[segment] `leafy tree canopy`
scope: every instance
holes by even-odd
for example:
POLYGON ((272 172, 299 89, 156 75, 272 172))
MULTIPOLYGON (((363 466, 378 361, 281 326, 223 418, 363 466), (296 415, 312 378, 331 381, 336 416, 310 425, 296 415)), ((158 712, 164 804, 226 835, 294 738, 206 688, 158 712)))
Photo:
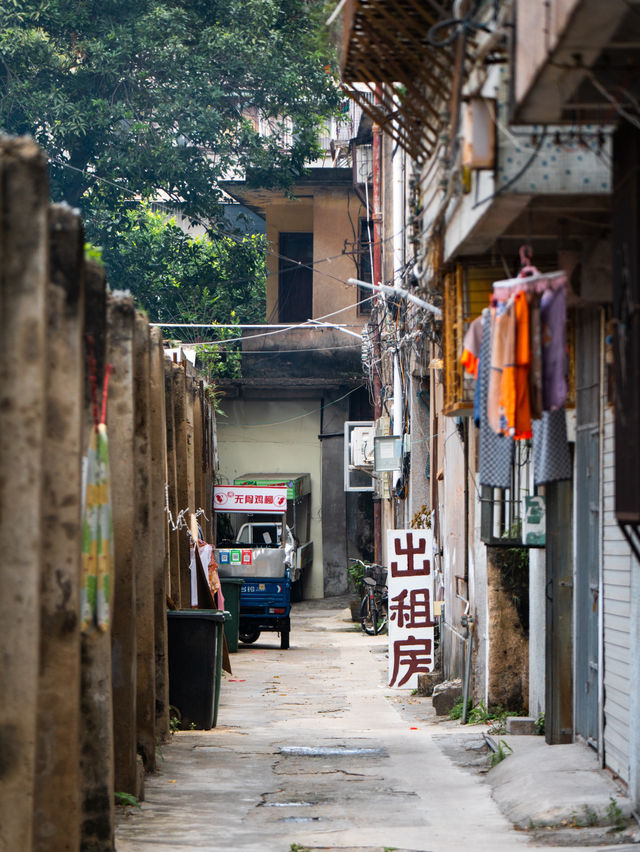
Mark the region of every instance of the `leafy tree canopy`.
MULTIPOLYGON (((154 321, 258 321, 264 318, 264 247, 260 239, 232 240, 220 235, 221 181, 239 173, 258 186, 287 188, 318 153, 317 133, 326 118, 335 112, 340 98, 326 61, 331 52, 325 37, 323 0, 0 0, 0 128, 7 133, 32 135, 49 154, 52 198, 81 208, 90 242, 101 247, 111 286, 129 288, 154 321), (162 200, 192 220, 209 221, 211 239, 191 239, 176 224, 140 205, 145 199, 162 200)), ((225 358, 216 356, 223 374, 225 358)))
MULTIPOLYGON (((144 204, 131 208, 124 214, 118 227, 104 233, 102 256, 112 288, 128 288, 153 322, 232 324, 261 322, 265 315, 265 291, 266 271, 263 236, 255 235, 237 239, 221 237, 212 242, 206 235, 193 236, 186 233, 174 220, 144 204)), ((234 344, 198 347, 210 375, 234 377, 238 375, 240 360, 234 344)), ((237 338, 240 332, 232 329, 166 329, 165 337, 184 342, 198 342, 237 338)))
POLYGON ((320 0, 40 0, 4 0, 0 5, 0 126, 5 132, 33 135, 51 157, 52 197, 80 207, 88 220, 96 207, 111 209, 133 191, 140 198, 163 197, 190 215, 212 219, 220 196, 219 181, 239 170, 261 186, 288 187, 317 152, 318 123, 336 108, 339 96, 325 65, 329 51, 322 34, 320 0), (265 136, 257 132, 258 121, 270 123, 273 135, 265 136))

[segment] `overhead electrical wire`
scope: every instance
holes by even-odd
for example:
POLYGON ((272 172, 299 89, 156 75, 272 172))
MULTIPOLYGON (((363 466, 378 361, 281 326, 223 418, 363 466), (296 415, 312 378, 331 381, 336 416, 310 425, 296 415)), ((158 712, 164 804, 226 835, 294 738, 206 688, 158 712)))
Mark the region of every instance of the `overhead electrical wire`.
POLYGON ((281 420, 268 423, 256 424, 242 424, 218 421, 218 426, 231 426, 249 429, 258 428, 263 428, 282 425, 288 423, 303 419, 307 417, 320 412, 325 409, 342 401, 354 393, 361 389, 364 385, 359 385, 338 398, 302 414, 281 420))
MULTIPOLYGON (((343 279, 333 274, 314 267, 318 264, 342 257, 343 253, 331 257, 319 259, 306 264, 268 248, 265 248, 265 254, 280 260, 284 260, 300 268, 306 268, 339 282, 345 284, 343 279)), ((72 165, 49 155, 49 160, 57 165, 74 171, 84 175, 95 182, 110 185, 129 195, 137 200, 141 200, 138 193, 109 179, 72 165)), ((212 228, 210 224, 198 216, 184 214, 186 219, 201 226, 209 233, 227 238, 238 244, 248 236, 228 231, 218 226, 212 228)), ((375 244, 380 245, 392 239, 396 235, 391 235, 375 244)), ((170 205, 179 202, 166 202, 170 205)))

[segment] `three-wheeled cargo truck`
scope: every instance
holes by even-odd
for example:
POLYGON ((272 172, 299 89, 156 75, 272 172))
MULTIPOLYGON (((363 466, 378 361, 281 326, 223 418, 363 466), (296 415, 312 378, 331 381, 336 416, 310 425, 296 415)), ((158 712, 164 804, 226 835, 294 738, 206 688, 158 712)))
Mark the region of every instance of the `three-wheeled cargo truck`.
POLYGON ((310 478, 308 474, 248 474, 235 479, 233 486, 215 486, 214 491, 214 509, 217 517, 216 532, 216 559, 220 576, 241 578, 239 637, 242 642, 251 643, 257 640, 263 630, 279 632, 281 648, 289 648, 291 601, 301 600, 303 576, 312 559, 312 543, 307 541, 309 525, 308 514, 310 478), (294 531, 298 528, 305 540, 301 543, 294 531))

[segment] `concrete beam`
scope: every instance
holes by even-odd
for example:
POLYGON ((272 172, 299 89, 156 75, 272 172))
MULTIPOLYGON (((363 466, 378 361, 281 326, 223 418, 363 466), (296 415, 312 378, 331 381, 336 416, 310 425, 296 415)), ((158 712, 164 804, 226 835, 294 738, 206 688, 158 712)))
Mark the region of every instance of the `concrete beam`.
POLYGON ((133 565, 136 480, 136 466, 134 462, 134 362, 133 357, 134 323, 134 307, 131 298, 111 296, 108 303, 108 321, 109 333, 107 359, 115 368, 111 384, 108 422, 110 437, 115 567, 112 631, 112 651, 115 781, 115 790, 138 795, 136 760, 137 747, 136 734, 136 684, 137 680, 136 619, 136 572, 133 565))
MULTIPOLYGON (((178 513, 175 423, 174 363, 165 358, 164 367, 166 416, 165 420, 166 430, 167 457, 167 486, 166 497, 169 511, 174 522, 178 513)), ((180 549, 178 532, 169 527, 169 519, 167 518, 169 568, 168 581, 168 593, 175 605, 179 607, 180 597, 180 549)))
POLYGON ((46 409, 47 430, 44 445, 46 464, 43 494, 43 544, 40 622, 40 673, 38 699, 37 767, 33 827, 33 849, 48 852, 53 849, 69 852, 80 849, 81 801, 80 751, 81 730, 80 566, 81 511, 84 402, 84 233, 80 219, 69 208, 53 207, 50 212, 50 278, 48 292, 46 366, 47 370, 46 409))
POLYGON ((48 275, 47 224, 48 192, 45 157, 33 142, 25 138, 0 140, 0 436, 0 615, 3 632, 0 659, 0 773, 2 792, 0 799, 0 849, 23 850, 32 849, 32 816, 36 750, 36 722, 39 666, 40 580, 42 551, 41 522, 41 488, 43 472, 43 442, 45 418, 45 324, 48 275))
POLYGON ((137 733, 137 749, 141 753, 146 771, 155 771, 155 619, 154 576, 151 539, 151 424, 150 401, 150 330, 147 318, 138 312, 135 317, 134 340, 134 406, 135 418, 134 455, 135 473, 133 563, 135 567, 135 616, 137 665, 136 670, 137 691, 136 698, 137 733))
POLYGON ((169 698, 166 602, 168 582, 168 530, 165 509, 164 488, 167 481, 167 448, 163 337, 158 328, 151 330, 150 353, 150 445, 151 452, 150 493, 150 521, 149 538, 152 560, 154 599, 155 702, 155 729, 156 741, 166 741, 169 737, 169 698))
MULTIPOLYGON (((176 484, 177 508, 178 512, 188 509, 194 511, 193 502, 188 502, 193 493, 190 482, 188 444, 189 434, 187 426, 187 388, 185 372, 182 366, 173 364, 173 383, 174 405, 176 460, 176 484)), ((180 598, 174 600, 179 608, 190 608, 190 603, 189 542, 186 527, 178 531, 178 557, 180 598)))
MULTIPOLYGON (((82 813, 80 848, 100 852, 111 852, 114 847, 114 820, 113 719, 111 699, 111 632, 107 630, 81 634, 81 723, 80 758, 82 813)), ((106 283, 104 270, 96 264, 88 263, 85 267, 85 333, 94 340, 99 385, 103 376, 107 341, 106 312, 106 283)), ((84 451, 88 447, 90 432, 93 427, 91 388, 87 371, 85 371, 84 414, 84 451)), ((118 389, 118 382, 112 380, 110 398, 118 389)))

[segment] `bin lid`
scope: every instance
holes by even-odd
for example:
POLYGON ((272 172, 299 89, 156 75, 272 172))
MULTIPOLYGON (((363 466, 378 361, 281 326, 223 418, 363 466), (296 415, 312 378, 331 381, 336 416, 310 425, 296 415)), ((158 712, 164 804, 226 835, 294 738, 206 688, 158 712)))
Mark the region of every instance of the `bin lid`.
POLYGON ((167 618, 197 618, 209 620, 217 622, 223 622, 231 618, 231 614, 225 611, 217 610, 194 609, 188 610, 167 610, 167 618))
POLYGON ((309 473, 246 473, 234 479, 234 485, 253 485, 258 486, 287 485, 287 500, 296 500, 311 492, 311 478, 309 473))

